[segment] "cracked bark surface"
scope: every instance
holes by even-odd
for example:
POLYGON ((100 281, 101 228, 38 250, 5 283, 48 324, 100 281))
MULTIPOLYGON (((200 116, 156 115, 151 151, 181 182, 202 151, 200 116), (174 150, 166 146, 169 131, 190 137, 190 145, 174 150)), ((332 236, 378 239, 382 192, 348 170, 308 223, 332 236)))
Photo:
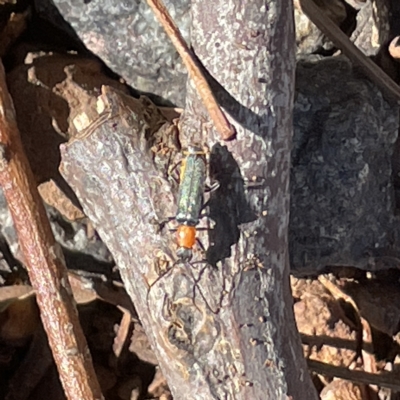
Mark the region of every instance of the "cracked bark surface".
POLYGON ((235 125, 238 135, 231 142, 221 142, 209 121, 204 108, 189 82, 186 109, 180 123, 180 141, 183 146, 196 143, 210 147, 210 172, 220 183, 220 188, 209 196, 208 216, 214 223, 213 229, 198 232, 206 251, 205 256, 198 248, 192 264, 176 264, 174 236, 170 229, 174 224, 160 224, 175 213, 177 184, 168 176, 168 165, 174 165, 180 154, 169 144, 159 146, 160 126, 167 126, 159 111, 145 99, 134 100, 106 88, 102 97, 108 109, 103 122, 62 148, 62 173, 77 195, 85 211, 115 258, 126 288, 134 303, 175 399, 288 399, 316 399, 317 395, 308 374, 293 316, 289 279, 288 242, 290 145, 292 130, 292 109, 294 86, 294 39, 291 2, 258 0, 246 5, 236 0, 193 0, 192 5, 192 48, 210 75, 215 94, 235 125))

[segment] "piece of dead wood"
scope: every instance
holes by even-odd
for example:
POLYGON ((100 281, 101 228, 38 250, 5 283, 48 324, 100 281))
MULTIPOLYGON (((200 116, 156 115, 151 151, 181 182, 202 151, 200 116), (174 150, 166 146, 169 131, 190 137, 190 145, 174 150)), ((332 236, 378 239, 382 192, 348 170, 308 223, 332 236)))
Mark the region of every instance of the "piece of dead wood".
POLYGON ((220 187, 210 195, 209 217, 215 221, 214 229, 199 231, 198 236, 206 251, 207 262, 200 246, 195 246, 192 263, 177 263, 176 241, 169 222, 175 214, 177 189, 167 170, 159 164, 151 142, 154 132, 142 101, 131 101, 132 109, 125 107, 129 100, 118 93, 103 93, 104 103, 115 105, 108 118, 89 134, 61 147, 61 172, 77 196, 84 210, 112 254, 175 399, 190 400, 220 398, 255 399, 268 397, 283 400, 290 396, 300 400, 313 400, 318 397, 308 374, 294 320, 289 282, 288 234, 290 153, 295 66, 291 0, 279 1, 279 7, 272 7, 269 1, 248 2, 219 0, 192 0, 192 45, 201 62, 221 86, 213 90, 237 121, 237 137, 224 143, 208 116, 193 85, 188 85, 188 95, 179 138, 180 143, 195 142, 210 148, 210 169, 217 172, 220 187), (244 182, 263 182, 250 189, 244 182), (222 92, 230 98, 222 100, 222 92))
POLYGON ((120 322, 117 333, 114 340, 113 347, 113 351, 116 357, 120 357, 122 351, 126 342, 126 341, 131 323, 132 317, 129 311, 125 310, 122 309, 123 315, 120 322))
POLYGON ((12 101, 6 86, 4 68, 0 63, 0 184, 4 192, 18 235, 31 283, 35 290, 42 320, 67 398, 71 400, 92 399, 99 399, 103 397, 92 365, 90 355, 83 332, 80 326, 76 308, 73 301, 62 252, 55 240, 32 173, 24 152, 15 118, 15 112, 12 101))
POLYGON ((187 69, 190 77, 193 81, 199 94, 218 132, 223 140, 230 140, 235 134, 235 129, 229 122, 218 104, 212 91, 197 62, 175 23, 161 0, 147 0, 155 15, 165 30, 171 41, 175 47, 187 69))
MULTIPOLYGON (((269 385, 274 393, 280 393, 280 383, 284 379, 277 348, 282 346, 290 352, 285 358, 287 378, 292 380, 291 392, 299 386, 303 386, 301 399, 314 399, 314 388, 310 385, 300 347, 294 348, 299 342, 289 314, 284 314, 280 311, 285 300, 282 296, 282 290, 266 292, 259 284, 268 280, 268 270, 273 274, 274 289, 283 278, 272 261, 264 261, 261 254, 248 256, 244 264, 232 271, 228 265, 212 267, 203 262, 198 265, 174 264, 176 243, 168 225, 160 223, 175 213, 176 208, 174 184, 170 182, 164 168, 158 164, 154 146, 149 143, 157 130, 151 123, 151 113, 157 113, 157 109, 149 108, 145 98, 134 100, 110 88, 102 88, 101 101, 108 110, 101 122, 97 120, 83 134, 61 147, 62 159, 61 172, 76 194, 86 214, 91 220, 115 259, 125 285, 176 398, 191 399, 230 395, 242 398, 258 397, 269 385), (276 335, 276 329, 283 329, 282 334, 276 335), (254 290, 249 288, 254 284, 258 287, 254 290), (265 300, 271 293, 271 300, 265 300), (274 329, 274 336, 268 329, 274 329)), ((194 257, 199 258, 201 251, 196 248, 194 257)), ((242 240, 255 236, 243 235, 242 240)))
POLYGON ((370 79, 374 82, 388 95, 400 102, 400 86, 395 82, 380 68, 370 59, 361 52, 340 29, 340 28, 333 23, 312 0, 300 0, 301 7, 303 11, 316 26, 354 63, 359 66, 370 79))
POLYGON ((61 189, 53 179, 50 180, 39 185, 38 189, 41 196, 45 202, 59 211, 61 215, 62 215, 70 221, 75 221, 81 219, 85 217, 83 213, 61 189))
POLYGON ((400 381, 397 374, 387 373, 375 374, 356 370, 352 370, 342 367, 335 366, 317 361, 313 360, 307 360, 307 363, 310 370, 318 374, 345 379, 353 382, 371 385, 375 385, 393 390, 397 392, 400 391, 400 381))

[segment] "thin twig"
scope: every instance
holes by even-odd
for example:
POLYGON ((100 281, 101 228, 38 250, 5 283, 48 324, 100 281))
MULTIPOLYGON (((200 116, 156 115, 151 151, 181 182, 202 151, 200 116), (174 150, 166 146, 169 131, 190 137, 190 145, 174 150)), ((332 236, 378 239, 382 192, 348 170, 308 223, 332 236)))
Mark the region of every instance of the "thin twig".
POLYGON ((355 370, 349 370, 348 368, 336 366, 313 360, 307 360, 308 367, 313 372, 331 377, 336 377, 351 381, 356 383, 360 383, 370 385, 375 385, 393 390, 399 393, 400 389, 400 383, 398 374, 386 372, 380 374, 376 374, 355 370))
POLYGON ((306 15, 348 58, 362 69, 366 75, 380 87, 384 92, 398 100, 400 100, 400 87, 378 66, 375 63, 359 50, 331 19, 325 15, 321 9, 311 0, 300 0, 301 8, 306 15))
POLYGON ((37 302, 40 309, 41 317, 66 396, 70 400, 91 400, 103 398, 92 364, 91 358, 83 332, 79 323, 77 311, 74 303, 62 252, 55 240, 39 194, 37 190, 35 180, 22 146, 15 117, 15 111, 6 85, 4 67, 0 61, 0 182, 11 213, 32 286, 36 290, 37 302))
POLYGON ((165 30, 171 41, 180 55, 198 92, 218 132, 223 140, 229 140, 236 134, 234 127, 230 124, 217 102, 203 74, 178 28, 161 0, 147 0, 155 15, 165 30))

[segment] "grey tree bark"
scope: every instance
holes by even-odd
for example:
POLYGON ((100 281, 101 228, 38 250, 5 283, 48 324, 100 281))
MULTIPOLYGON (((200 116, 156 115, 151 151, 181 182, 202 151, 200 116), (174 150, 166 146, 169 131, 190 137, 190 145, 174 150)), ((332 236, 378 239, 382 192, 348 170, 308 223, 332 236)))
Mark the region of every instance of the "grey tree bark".
POLYGON ((105 88, 102 98, 108 111, 88 132, 62 148, 62 173, 76 193, 85 211, 114 256, 126 288, 134 303, 175 399, 286 399, 290 396, 297 400, 318 399, 308 374, 294 320, 289 282, 288 242, 290 150, 295 67, 292 5, 290 0, 256 0, 249 2, 234 0, 192 0, 192 48, 210 75, 215 93, 237 129, 237 138, 221 143, 189 81, 187 106, 181 122, 179 140, 183 146, 195 143, 210 147, 210 176, 219 181, 220 187, 209 196, 207 221, 213 221, 212 229, 199 231, 199 238, 206 250, 205 254, 197 250, 192 264, 176 264, 175 240, 169 224, 162 223, 176 211, 176 184, 169 178, 167 160, 179 157, 169 143, 160 147, 167 139, 155 133, 164 122, 158 110, 145 99, 133 100, 105 88))

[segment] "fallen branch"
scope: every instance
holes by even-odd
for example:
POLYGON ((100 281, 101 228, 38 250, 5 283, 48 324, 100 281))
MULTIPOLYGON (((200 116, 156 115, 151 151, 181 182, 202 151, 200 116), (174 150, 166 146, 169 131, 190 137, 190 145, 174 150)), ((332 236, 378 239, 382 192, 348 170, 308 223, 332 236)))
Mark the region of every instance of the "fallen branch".
POLYGON ((186 132, 197 133, 199 143, 209 145, 211 162, 221 186, 209 196, 209 216, 215 223, 212 229, 199 231, 198 237, 204 246, 196 246, 192 263, 176 263, 176 240, 171 231, 175 222, 166 223, 176 212, 176 184, 169 177, 165 162, 173 166, 174 157, 169 145, 154 146, 154 136, 160 130, 151 124, 159 111, 148 107, 144 98, 135 100, 103 87, 98 109, 109 109, 108 119, 91 127, 77 139, 61 147, 61 173, 77 196, 85 212, 112 255, 175 399, 223 398, 248 399, 269 397, 278 400, 292 396, 299 400, 313 400, 318 397, 309 377, 294 321, 289 283, 287 219, 289 202, 288 188, 290 147, 292 127, 291 109, 293 96, 294 60, 290 0, 270 9, 269 3, 263 0, 252 5, 252 13, 245 2, 220 0, 193 0, 193 48, 201 61, 230 95, 231 103, 225 102, 240 120, 237 138, 224 146, 214 142, 214 129, 199 129, 203 121, 202 105, 196 91, 189 87, 187 101, 185 130, 178 136, 181 143, 186 132), (244 180, 263 181, 262 187, 246 191, 244 180), (260 32, 251 30, 261 21, 268 20, 260 32), (243 31, 247 33, 249 50, 242 46, 243 31), (226 7, 227 12, 214 19, 208 18, 226 7), (263 66, 261 71, 253 66, 263 66))
POLYGON ((16 122, 14 107, 6 86, 4 66, 0 62, 0 184, 4 192, 15 226, 32 286, 36 290, 37 302, 40 309, 41 317, 66 395, 69 400, 96 399, 103 398, 91 361, 90 355, 84 335, 79 323, 77 311, 72 299, 72 295, 67 273, 61 249, 55 241, 44 207, 36 187, 36 183, 23 149, 16 122))

